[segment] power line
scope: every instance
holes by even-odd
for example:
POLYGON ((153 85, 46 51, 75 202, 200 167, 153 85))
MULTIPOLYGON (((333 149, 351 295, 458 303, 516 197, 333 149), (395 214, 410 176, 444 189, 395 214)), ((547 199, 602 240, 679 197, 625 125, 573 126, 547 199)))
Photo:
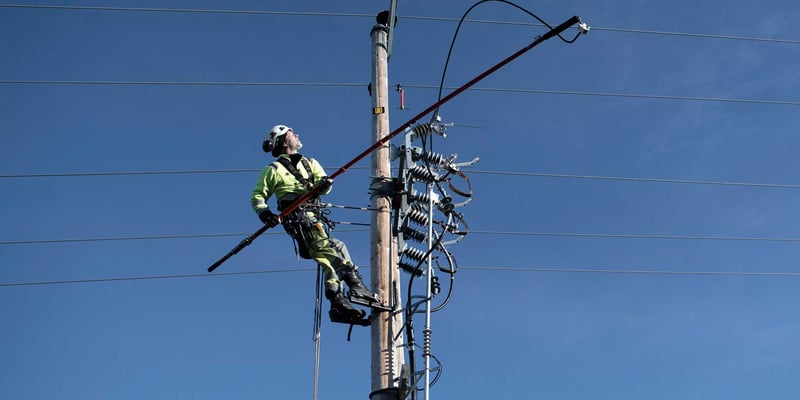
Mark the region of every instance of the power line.
POLYGON ((476 270, 497 271, 520 272, 530 272, 587 273, 620 274, 670 275, 705 275, 728 276, 771 276, 794 277, 800 277, 800 272, 759 272, 737 271, 682 271, 660 270, 643 270, 621 269, 593 269, 557 268, 547 268, 523 267, 519 268, 511 267, 458 267, 462 270, 476 270))
POLYGON ((723 39, 727 40, 750 41, 793 44, 800 44, 800 40, 750 37, 726 35, 700 34, 696 33, 674 32, 646 30, 633 29, 613 28, 592 27, 593 30, 628 33, 633 33, 657 35, 679 36, 700 38, 723 39))
POLYGON ((197 86, 294 86, 325 87, 365 87, 364 83, 347 83, 325 82, 254 82, 232 81, 81 81, 59 80, 0 80, 0 84, 37 84, 60 85, 132 85, 197 86))
POLYGON ((38 178, 61 177, 86 177, 109 176, 147 175, 168 175, 191 174, 214 174, 221 173, 225 174, 232 173, 251 173, 260 171, 260 169, 221 169, 217 170, 184 170, 162 171, 119 171, 99 172, 77 173, 51 173, 29 174, 16 174, 0 175, 0 179, 7 178, 38 178))
MULTIPOLYGON (((210 238, 217 237, 241 237, 249 235, 246 233, 230 233, 228 234, 223 233, 219 234, 204 234, 182 235, 141 236, 116 237, 96 238, 59 239, 28 240, 18 241, 8 241, 0 242, 0 245, 16 245, 39 244, 73 243, 90 242, 119 241, 154 240, 181 239, 210 238)), ((280 232, 271 232, 267 235, 275 235, 280 234, 280 232)))
MULTIPOLYGON (((714 276, 747 276, 752 277, 756 276, 769 277, 800 277, 800 272, 763 272, 741 271, 684 271, 633 269, 580 268, 550 268, 528 267, 489 267, 477 266, 475 267, 459 267, 460 270, 503 272, 557 273, 579 273, 614 274, 661 275, 714 276)), ((0 283, 0 287, 41 286, 48 285, 75 284, 148 280, 181 279, 207 277, 236 276, 279 273, 291 273, 312 271, 314 268, 298 268, 296 269, 268 270, 236 272, 228 272, 209 274, 181 274, 148 276, 68 280, 40 281, 9 283, 0 283)))
MULTIPOLYGON (((726 98, 712 97, 644 94, 626 93, 554 90, 534 89, 497 88, 474 87, 467 90, 478 92, 497 92, 531 94, 567 95, 576 96, 626 98, 657 100, 670 100, 716 102, 769 105, 781 105, 800 106, 800 101, 726 98)), ((214 82, 192 81, 79 81, 57 80, 0 80, 0 84, 35 84, 58 85, 129 85, 204 86, 296 86, 319 87, 364 87, 363 83, 280 82, 226 82, 220 81, 214 82)), ((434 89, 438 90, 439 86, 431 85, 403 84, 406 88, 427 89, 434 89)), ((444 89, 452 89, 457 88, 452 86, 445 86, 444 89)))
MULTIPOLYGON (((220 233, 218 234, 198 234, 176 235, 142 236, 115 237, 97 238, 56 239, 31 240, 13 241, 1 241, 0 245, 18 245, 41 244, 71 243, 92 242, 117 241, 159 240, 178 239, 213 238, 218 237, 244 237, 249 235, 249 233, 220 233)), ((366 229, 335 229, 336 233, 362 232, 367 231, 366 229)), ((283 235, 283 232, 267 232, 266 235, 283 235)))
MULTIPOLYGON (((30 178, 72 177, 87 177, 110 176, 152 175, 169 175, 192 174, 219 174, 242 173, 250 173, 262 171, 260 169, 213 169, 211 170, 182 170, 160 171, 117 171, 97 172, 75 173, 42 173, 20 174, 12 174, 0 175, 0 179, 9 178, 25 179, 30 178)), ((354 166, 349 169, 365 169, 370 168, 365 166, 354 166)))
MULTIPOLYGON (((465 172, 477 174, 553 178, 622 181, 664 183, 706 185, 735 186, 746 187, 800 189, 800 184, 786 184, 703 180, 693 180, 661 178, 632 177, 588 175, 534 172, 506 171, 480 170, 464 168, 465 172)), ((213 170, 184 170, 162 171, 122 171, 75 173, 51 173, 29 174, 12 174, 0 175, 0 179, 21 179, 63 177, 86 177, 140 175, 167 175, 190 174, 217 174, 240 173, 251 173, 260 171, 260 169, 215 169, 213 170)), ((350 169, 365 169, 369 167, 353 167, 350 169)))
POLYGON ((508 231, 478 231, 472 230, 469 234, 506 235, 531 236, 558 237, 575 237, 598 238, 614 238, 637 239, 659 239, 682 240, 705 240, 728 241, 754 241, 777 242, 800 242, 800 238, 762 237, 741 237, 719 236, 702 236, 680 235, 654 235, 632 234, 582 233, 556 232, 530 232, 508 231))
MULTIPOLYGON (((494 231, 483 230, 471 230, 469 234, 486 235, 517 236, 566 237, 597 238, 642 239, 685 240, 741 241, 782 242, 800 242, 800 238, 784 237, 743 237, 721 236, 673 235, 623 234, 595 233, 555 232, 494 231)), ((117 241, 155 240, 170 239, 188 239, 222 237, 240 237, 247 236, 247 233, 221 233, 217 234, 162 235, 158 236, 141 236, 94 238, 60 239, 27 240, 23 241, 2 241, 0 245, 20 245, 66 243, 117 241)), ((333 232, 342 233, 363 232, 367 229, 337 229, 333 232)), ((283 235, 279 232, 268 232, 267 235, 283 235)))
MULTIPOLYGON (((800 44, 800 40, 751 37, 742 36, 706 34, 680 32, 660 31, 635 29, 615 28, 608 28, 592 26, 592 31, 601 31, 655 35, 680 36, 698 38, 721 39, 730 40, 796 44, 800 44)), ((544 27, 544 25, 539 23, 490 20, 473 20, 467 19, 463 22, 500 25, 508 25, 527 26, 544 27)), ((460 19, 443 17, 415 16, 402 16, 403 19, 410 19, 449 22, 458 22, 460 19)))
POLYGON ((518 176, 541 177, 579 179, 600 180, 625 181, 666 183, 710 185, 735 186, 769 188, 785 188, 796 189, 800 188, 800 184, 780 184, 762 183, 744 182, 722 181, 690 180, 659 178, 626 177, 612 176, 585 175, 531 172, 511 172, 480 170, 466 170, 470 173, 496 175, 507 175, 518 176))
MULTIPOLYGON (((250 10, 210 9, 160 8, 126 7, 78 6, 38 5, 0 4, 0 8, 34 9, 92 11, 143 12, 186 13, 262 15, 318 17, 374 18, 374 15, 358 13, 308 12, 282 11, 250 10)), ((751 41, 773 43, 800 44, 800 40, 753 37, 694 33, 605 27, 598 27, 592 26, 592 31, 602 31, 624 33, 688 37, 695 38, 717 39, 743 41, 751 41)), ((539 23, 472 19, 465 19, 464 22, 484 24, 545 27, 539 23)), ((423 16, 412 16, 398 16, 399 19, 445 22, 459 22, 457 18, 423 16)))
POLYGON ((296 16, 333 17, 362 17, 375 18, 375 16, 370 14, 352 13, 310 12, 276 11, 256 10, 207 9, 175 8, 126 7, 86 6, 40 5, 0 4, 0 8, 35 9, 66 10, 95 11, 113 11, 136 12, 189 13, 222 14, 261 15, 296 16))
POLYGON ((211 274, 206 273, 202 274, 186 274, 166 275, 131 277, 105 278, 73 280, 45 281, 10 283, 0 283, 0 287, 31 286, 88 283, 108 282, 131 281, 146 280, 169 279, 179 279, 205 277, 234 276, 263 274, 282 273, 302 272, 314 270, 313 268, 299 268, 295 269, 271 270, 236 272, 226 272, 211 274))
MULTIPOLYGON (((603 92, 573 91, 532 89, 496 88, 473 88, 472 91, 499 92, 513 93, 534 94, 550 94, 599 97, 633 98, 640 99, 663 100, 703 101, 708 102, 720 102, 769 105, 785 105, 800 106, 800 101, 766 100, 750 99, 723 98, 688 96, 658 95, 646 94, 621 93, 603 92)), ((438 89, 438 86, 428 85, 422 85, 406 84, 402 85, 409 88, 434 89, 438 89)), ((452 89, 452 87, 446 87, 446 89, 452 89)))

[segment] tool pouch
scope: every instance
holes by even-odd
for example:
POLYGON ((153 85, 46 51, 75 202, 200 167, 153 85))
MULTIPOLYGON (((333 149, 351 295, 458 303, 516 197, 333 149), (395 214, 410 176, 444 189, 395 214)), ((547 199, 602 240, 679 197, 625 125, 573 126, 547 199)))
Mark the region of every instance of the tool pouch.
POLYGON ((313 238, 310 231, 312 224, 305 210, 301 207, 294 211, 286 218, 282 220, 282 224, 285 230, 295 241, 297 254, 304 259, 311 259, 309 251, 309 246, 313 238))

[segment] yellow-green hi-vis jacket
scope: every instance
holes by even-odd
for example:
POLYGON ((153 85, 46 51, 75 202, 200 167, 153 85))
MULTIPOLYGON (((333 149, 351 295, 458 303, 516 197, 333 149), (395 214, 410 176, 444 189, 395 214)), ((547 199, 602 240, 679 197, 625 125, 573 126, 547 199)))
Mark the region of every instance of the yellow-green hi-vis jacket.
MULTIPOLYGON (((279 203, 282 200, 293 200, 300 197, 307 192, 307 188, 288 170, 280 162, 275 161, 265 167, 261 172, 251 196, 251 204, 254 211, 258 214, 269 208, 267 201, 274 193, 279 203)), ((300 160, 304 157, 300 154, 289 155, 284 153, 278 157, 289 159, 301 175, 315 185, 327 175, 319 162, 312 158, 307 158, 311 171, 306 171, 304 164, 300 160)), ((328 191, 318 194, 323 195, 331 191, 329 187, 328 191)))

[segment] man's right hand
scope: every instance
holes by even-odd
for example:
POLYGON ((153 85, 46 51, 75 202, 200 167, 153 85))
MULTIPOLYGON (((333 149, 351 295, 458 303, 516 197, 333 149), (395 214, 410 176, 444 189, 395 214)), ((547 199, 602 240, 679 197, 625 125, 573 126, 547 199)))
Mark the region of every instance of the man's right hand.
POLYGON ((273 227, 279 224, 280 222, 279 216, 275 214, 268 209, 259 213, 259 218, 264 224, 270 226, 268 227, 273 227))

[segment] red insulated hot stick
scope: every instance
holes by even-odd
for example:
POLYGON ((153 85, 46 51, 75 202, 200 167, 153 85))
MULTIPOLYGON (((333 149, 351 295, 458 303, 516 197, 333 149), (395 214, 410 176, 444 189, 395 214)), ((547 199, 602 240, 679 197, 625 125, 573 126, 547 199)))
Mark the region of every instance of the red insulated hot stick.
MULTIPOLYGON (((418 120, 485 78, 531 49, 548 39, 559 34, 571 26, 580 22, 579 16, 574 16, 536 39, 532 42, 485 71, 427 108, 376 142, 329 176, 329 179, 334 180, 355 164, 399 134, 418 120)), ((207 272, 212 272, 224 262, 247 246, 271 227, 265 224, 255 232, 243 240, 229 252, 209 267, 207 272)), ((319 184, 293 202, 279 214, 279 218, 285 218, 308 200, 315 196, 319 189, 319 184)))

